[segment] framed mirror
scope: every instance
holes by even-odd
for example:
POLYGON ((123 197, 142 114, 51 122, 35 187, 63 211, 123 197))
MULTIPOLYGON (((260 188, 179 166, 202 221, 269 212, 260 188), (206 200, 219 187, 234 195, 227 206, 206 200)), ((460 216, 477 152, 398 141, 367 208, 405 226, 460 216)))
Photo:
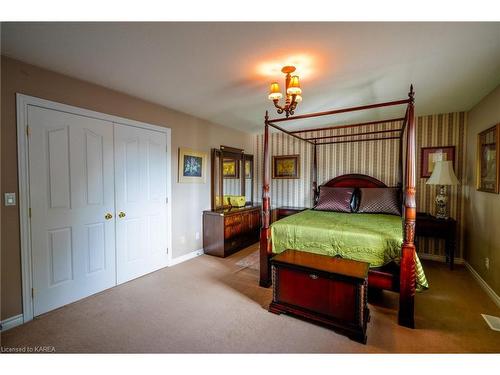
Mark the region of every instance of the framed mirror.
POLYGON ((244 188, 246 200, 247 204, 253 204, 254 180, 253 181, 254 173, 254 164, 253 155, 245 154, 244 155, 244 188))
POLYGON ((227 146, 221 146, 220 149, 212 149, 211 168, 212 210, 218 210, 232 208, 241 208, 253 204, 253 181, 254 174, 253 155, 245 154, 243 149, 239 149, 227 146))

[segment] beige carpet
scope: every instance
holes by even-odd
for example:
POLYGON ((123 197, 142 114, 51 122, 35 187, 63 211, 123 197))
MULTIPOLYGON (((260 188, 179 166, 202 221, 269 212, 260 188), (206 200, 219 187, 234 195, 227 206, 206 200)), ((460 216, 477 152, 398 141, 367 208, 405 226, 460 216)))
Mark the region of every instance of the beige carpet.
POLYGON ((369 324, 367 345, 360 344, 329 330, 288 316, 269 313, 266 309, 271 299, 271 290, 258 287, 258 272, 248 261, 244 267, 236 264, 257 250, 255 245, 225 259, 204 255, 173 267, 164 269, 61 308, 2 334, 1 343, 3 347, 54 346, 57 352, 238 352, 340 353, 347 352, 500 352, 500 332, 490 330, 480 313, 499 316, 500 312, 465 268, 458 266, 451 272, 441 263, 423 262, 432 289, 416 296, 416 330, 401 327, 396 324, 397 294, 385 292, 370 304, 372 318, 369 324))

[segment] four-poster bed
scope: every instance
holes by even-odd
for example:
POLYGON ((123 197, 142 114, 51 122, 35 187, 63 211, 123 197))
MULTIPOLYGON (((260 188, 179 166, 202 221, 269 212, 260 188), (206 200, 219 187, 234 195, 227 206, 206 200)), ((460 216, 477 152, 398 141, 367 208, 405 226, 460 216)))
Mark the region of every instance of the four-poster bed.
MULTIPOLYGON (((260 285, 264 287, 270 286, 271 282, 270 258, 274 255, 270 224, 270 176, 269 127, 273 128, 312 145, 313 153, 312 186, 315 205, 319 195, 317 161, 317 147, 323 145, 373 141, 382 141, 390 139, 399 139, 399 161, 398 166, 399 186, 402 191, 402 242, 399 258, 399 267, 394 262, 369 271, 368 282, 370 287, 384 289, 399 292, 399 306, 398 321, 400 325, 414 328, 414 298, 416 285, 415 254, 414 238, 415 234, 416 204, 415 194, 416 162, 416 150, 415 146, 416 134, 414 112, 414 95, 412 85, 407 99, 348 108, 275 119, 269 119, 267 111, 265 115, 262 202, 262 225, 260 237, 260 285), (333 115, 343 113, 399 105, 406 105, 406 112, 404 117, 385 120, 319 128, 289 131, 275 124, 277 123, 333 115), (354 133, 309 137, 303 135, 313 131, 332 130, 351 128, 361 128, 365 126, 383 123, 402 123, 402 127, 372 131, 358 131, 354 133)), ((328 187, 376 188, 387 187, 384 183, 370 176, 355 174, 350 174, 336 177, 322 185, 328 187)))

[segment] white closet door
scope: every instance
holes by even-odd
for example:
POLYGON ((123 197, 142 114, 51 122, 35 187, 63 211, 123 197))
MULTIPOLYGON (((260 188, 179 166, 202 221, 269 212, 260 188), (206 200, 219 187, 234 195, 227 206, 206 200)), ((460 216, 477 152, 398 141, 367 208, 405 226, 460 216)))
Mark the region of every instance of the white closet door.
POLYGON ((115 146, 115 197, 117 218, 116 223, 117 281, 121 283, 159 269, 168 265, 167 243, 166 200, 167 153, 166 146, 166 135, 163 133, 134 127, 115 124, 114 128, 115 146))
POLYGON ((31 131, 29 142, 31 229, 34 299, 34 316, 38 315, 116 285, 114 219, 105 219, 106 214, 114 214, 113 133, 113 123, 57 111, 30 106, 28 112, 28 121, 31 131))

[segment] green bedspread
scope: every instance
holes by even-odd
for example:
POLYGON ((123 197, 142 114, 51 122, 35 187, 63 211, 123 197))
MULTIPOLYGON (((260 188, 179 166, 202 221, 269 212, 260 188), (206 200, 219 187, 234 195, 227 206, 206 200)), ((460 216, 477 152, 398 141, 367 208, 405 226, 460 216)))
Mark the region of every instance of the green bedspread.
MULTIPOLYGON (((332 256, 336 256, 370 263, 370 267, 380 267, 392 261, 399 262, 402 242, 402 226, 401 217, 393 215, 379 214, 364 214, 333 212, 307 210, 272 223, 271 229, 273 253, 280 253, 287 249, 294 249, 332 256)), ((417 290, 429 288, 419 257, 415 254, 417 290)))

